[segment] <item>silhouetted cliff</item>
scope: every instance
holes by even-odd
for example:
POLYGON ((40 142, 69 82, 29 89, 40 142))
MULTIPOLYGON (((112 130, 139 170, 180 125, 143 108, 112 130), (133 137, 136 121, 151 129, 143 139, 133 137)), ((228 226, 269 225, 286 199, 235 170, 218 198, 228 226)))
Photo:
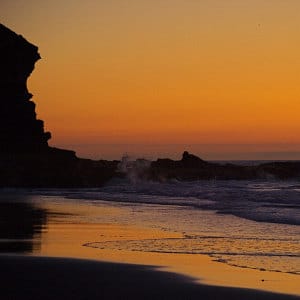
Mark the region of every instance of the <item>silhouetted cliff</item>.
POLYGON ((35 107, 35 103, 30 100, 32 96, 28 91, 27 86, 27 79, 33 70, 36 61, 40 59, 37 47, 29 43, 21 36, 16 34, 4 26, 0 24, 0 90, 1 94, 0 109, 0 133, 1 147, 0 151, 5 153, 17 152, 21 153, 28 152, 38 152, 45 151, 48 146, 47 142, 51 137, 50 133, 44 131, 44 123, 36 118, 35 107))
POLYGON ((103 162, 94 162, 87 160, 77 158, 74 151, 54 148, 48 146, 48 141, 51 137, 50 133, 44 131, 44 122, 36 118, 35 103, 31 100, 32 96, 27 89, 27 80, 34 68, 35 64, 40 58, 37 47, 32 44, 0 23, 0 186, 80 186, 99 185, 112 176, 116 167, 116 163, 114 162, 103 164, 103 162))

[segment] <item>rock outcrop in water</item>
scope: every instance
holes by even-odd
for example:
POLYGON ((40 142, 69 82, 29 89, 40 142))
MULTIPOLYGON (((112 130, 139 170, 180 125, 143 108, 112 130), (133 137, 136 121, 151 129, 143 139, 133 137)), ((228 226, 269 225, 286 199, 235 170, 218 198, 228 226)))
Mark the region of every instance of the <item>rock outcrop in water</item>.
POLYGON ((189 180, 187 181, 196 180, 242 180, 265 179, 285 179, 300 178, 300 162, 274 162, 266 163, 255 166, 245 166, 234 164, 219 164, 205 161, 194 155, 190 154, 186 151, 185 151, 182 156, 181 160, 176 161, 168 159, 159 159, 151 163, 150 168, 142 176, 148 180, 163 181, 175 179, 180 181, 189 180))

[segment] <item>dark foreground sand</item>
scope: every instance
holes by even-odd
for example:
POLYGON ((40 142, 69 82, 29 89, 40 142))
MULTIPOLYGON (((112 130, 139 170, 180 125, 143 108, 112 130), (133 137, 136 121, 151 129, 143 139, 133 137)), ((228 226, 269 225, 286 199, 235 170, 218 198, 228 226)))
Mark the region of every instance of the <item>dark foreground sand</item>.
POLYGON ((190 279, 176 274, 157 271, 153 268, 144 266, 119 264, 76 259, 20 256, 2 256, 0 258, 0 299, 78 299, 233 299, 254 300, 300 299, 300 297, 275 294, 252 290, 211 286, 197 284, 190 279))

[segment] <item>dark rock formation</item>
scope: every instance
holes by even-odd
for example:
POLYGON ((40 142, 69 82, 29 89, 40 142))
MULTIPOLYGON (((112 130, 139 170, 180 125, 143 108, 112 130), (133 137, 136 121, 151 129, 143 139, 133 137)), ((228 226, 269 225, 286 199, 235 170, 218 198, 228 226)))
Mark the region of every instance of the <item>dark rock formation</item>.
POLYGON ((256 169, 259 175, 268 178, 288 179, 295 178, 300 178, 300 162, 298 161, 294 161, 286 162, 288 161, 284 162, 275 162, 265 163, 260 165, 256 167, 256 169))
POLYGON ((49 132, 44 132, 44 126, 43 121, 36 119, 35 104, 30 100, 32 96, 27 89, 27 79, 33 70, 36 61, 40 59, 37 47, 28 42, 21 36, 16 34, 4 26, 0 24, 0 92, 0 137, 1 145, 0 152, 9 153, 39 152, 47 150, 48 146, 47 142, 51 136, 49 132))
POLYGON ((241 180, 264 179, 283 179, 300 178, 300 162, 275 162, 263 164, 256 166, 244 166, 232 164, 228 164, 224 165, 220 164, 207 162, 194 155, 190 154, 186 150, 183 154, 182 159, 178 161, 167 159, 159 159, 151 163, 151 166, 148 171, 143 174, 145 179, 163 181, 172 179, 181 180, 208 180, 212 179, 225 180, 241 180))
POLYGON ((184 166, 187 167, 200 167, 206 165, 208 163, 198 157, 186 151, 184 151, 181 161, 184 166))
POLYGON ((113 175, 117 166, 117 162, 98 162, 77 158, 74 151, 59 149, 48 146, 48 141, 52 135, 48 132, 44 132, 44 121, 36 119, 35 103, 30 100, 32 96, 27 90, 27 80, 34 68, 36 61, 40 59, 38 48, 0 23, 0 186, 25 186, 35 187, 50 186, 98 186, 113 175))

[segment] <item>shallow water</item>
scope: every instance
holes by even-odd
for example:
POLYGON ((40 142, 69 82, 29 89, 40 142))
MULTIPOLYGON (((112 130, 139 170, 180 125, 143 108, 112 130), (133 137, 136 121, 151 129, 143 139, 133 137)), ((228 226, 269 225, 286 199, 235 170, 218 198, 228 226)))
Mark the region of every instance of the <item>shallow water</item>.
POLYGON ((136 240, 119 240, 104 242, 93 242, 86 244, 86 246, 104 249, 119 249, 135 251, 190 254, 208 254, 218 261, 236 266, 257 269, 300 274, 300 254, 299 227, 294 225, 278 224, 257 222, 229 215, 225 215, 217 214, 213 211, 195 209, 188 207, 166 205, 164 206, 144 204, 133 205, 127 204, 127 208, 129 212, 127 216, 123 216, 122 221, 126 224, 135 224, 167 231, 180 233, 182 237, 178 238, 167 238, 136 240))

